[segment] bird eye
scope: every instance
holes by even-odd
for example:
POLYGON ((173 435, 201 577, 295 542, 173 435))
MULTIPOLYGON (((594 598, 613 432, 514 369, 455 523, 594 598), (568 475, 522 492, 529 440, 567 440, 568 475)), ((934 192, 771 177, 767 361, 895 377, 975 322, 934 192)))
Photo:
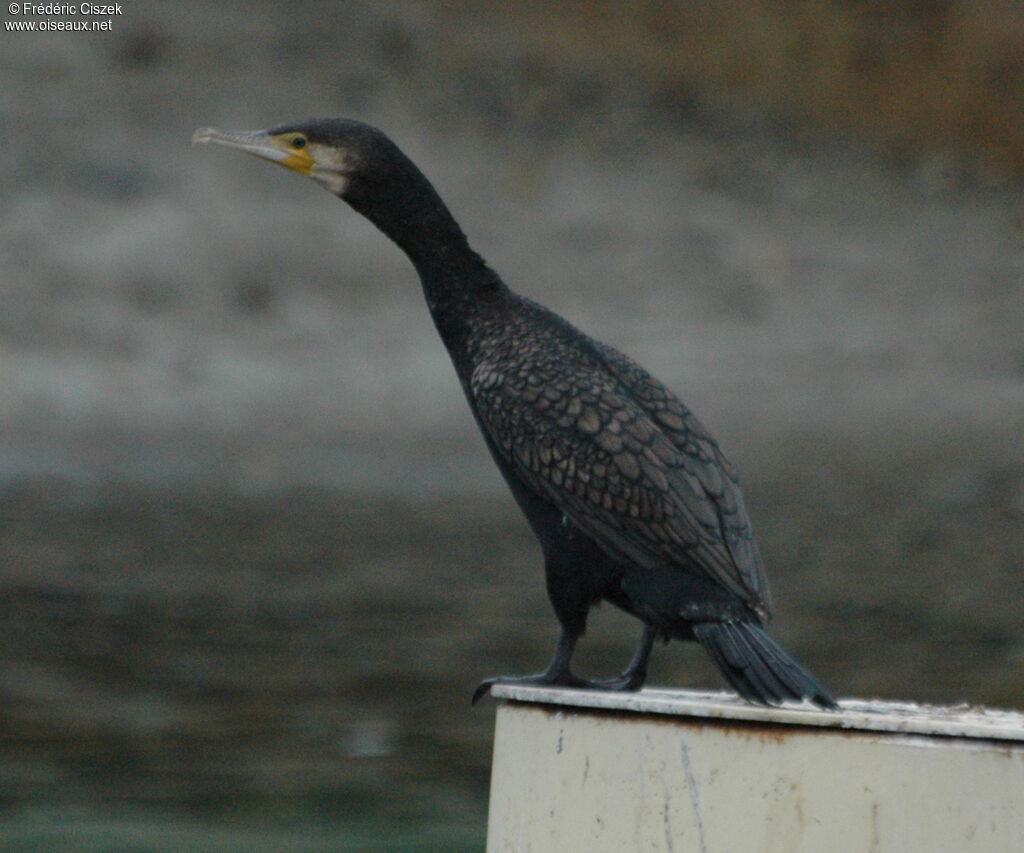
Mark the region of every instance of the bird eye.
POLYGON ((308 141, 303 137, 297 136, 291 140, 291 146, 296 149, 301 149, 305 147, 308 141))

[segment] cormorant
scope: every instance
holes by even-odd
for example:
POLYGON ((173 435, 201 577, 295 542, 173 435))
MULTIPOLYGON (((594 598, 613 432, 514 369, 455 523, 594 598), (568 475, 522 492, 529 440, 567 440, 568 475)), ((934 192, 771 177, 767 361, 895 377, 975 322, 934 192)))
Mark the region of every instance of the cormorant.
POLYGON ((710 432, 670 390, 622 353, 584 334, 546 308, 510 290, 469 245, 465 235, 429 181, 383 132, 364 123, 343 119, 315 119, 255 132, 196 131, 192 141, 234 147, 309 176, 366 217, 406 253, 420 276, 427 304, 487 445, 543 549, 548 594, 562 629, 553 658, 543 674, 486 679, 474 692, 474 703, 496 683, 559 685, 635 691, 642 687, 654 639, 697 640, 742 697, 759 705, 806 699, 826 709, 836 705, 811 674, 763 632, 771 611, 764 569, 735 473, 710 432), (579 678, 569 669, 574 647, 585 630, 589 609, 605 599, 644 622, 640 643, 629 665, 618 678, 597 682, 579 678))

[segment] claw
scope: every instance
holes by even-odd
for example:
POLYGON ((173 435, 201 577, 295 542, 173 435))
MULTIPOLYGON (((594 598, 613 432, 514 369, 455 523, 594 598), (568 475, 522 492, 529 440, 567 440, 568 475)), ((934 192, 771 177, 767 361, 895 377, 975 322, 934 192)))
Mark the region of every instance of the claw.
POLYGON ((471 700, 471 706, 475 706, 479 700, 489 693, 491 688, 497 679, 486 679, 479 684, 474 691, 471 700))

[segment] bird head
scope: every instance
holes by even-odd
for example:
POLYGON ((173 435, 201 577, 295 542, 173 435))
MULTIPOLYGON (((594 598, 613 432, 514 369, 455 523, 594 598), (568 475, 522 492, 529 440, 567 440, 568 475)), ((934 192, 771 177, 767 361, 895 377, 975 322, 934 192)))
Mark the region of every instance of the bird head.
POLYGON ((198 129, 192 137, 193 143, 213 143, 244 151, 309 177, 343 200, 368 219, 402 248, 418 267, 452 265, 453 247, 461 249, 466 260, 478 265, 483 263, 477 255, 469 250, 463 233, 428 180, 383 132, 369 125, 351 119, 313 119, 259 131, 222 131, 211 128, 198 129))
POLYGON ((212 128, 201 128, 193 134, 191 142, 201 144, 213 143, 244 151, 260 158, 273 162, 311 178, 336 195, 343 196, 352 178, 371 165, 368 161, 379 154, 383 145, 390 142, 381 132, 360 122, 344 119, 315 119, 258 131, 222 131, 212 128))

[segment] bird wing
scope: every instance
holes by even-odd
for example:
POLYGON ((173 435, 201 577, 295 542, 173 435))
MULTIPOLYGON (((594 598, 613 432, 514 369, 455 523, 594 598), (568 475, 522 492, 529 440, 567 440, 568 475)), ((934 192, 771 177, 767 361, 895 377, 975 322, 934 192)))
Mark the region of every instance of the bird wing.
POLYGON ((625 389, 630 399, 644 410, 682 454, 697 461, 698 470, 722 472, 729 481, 721 488, 717 503, 725 542, 745 582, 760 600, 764 617, 768 617, 771 607, 764 563, 755 539, 740 485, 740 479, 733 466, 707 428, 673 392, 630 358, 612 347, 597 341, 592 341, 608 369, 625 389))
POLYGON ((647 379, 650 401, 643 400, 643 383, 618 380, 601 346, 587 359, 571 348, 560 353, 550 348, 534 349, 532 358, 511 365, 507 358, 480 359, 470 377, 469 388, 481 423, 501 457, 519 479, 560 508, 572 522, 614 557, 647 566, 674 564, 700 570, 766 616, 768 607, 764 573, 739 491, 714 443, 692 415, 666 390, 660 400, 652 393, 658 382, 634 365, 647 379))

